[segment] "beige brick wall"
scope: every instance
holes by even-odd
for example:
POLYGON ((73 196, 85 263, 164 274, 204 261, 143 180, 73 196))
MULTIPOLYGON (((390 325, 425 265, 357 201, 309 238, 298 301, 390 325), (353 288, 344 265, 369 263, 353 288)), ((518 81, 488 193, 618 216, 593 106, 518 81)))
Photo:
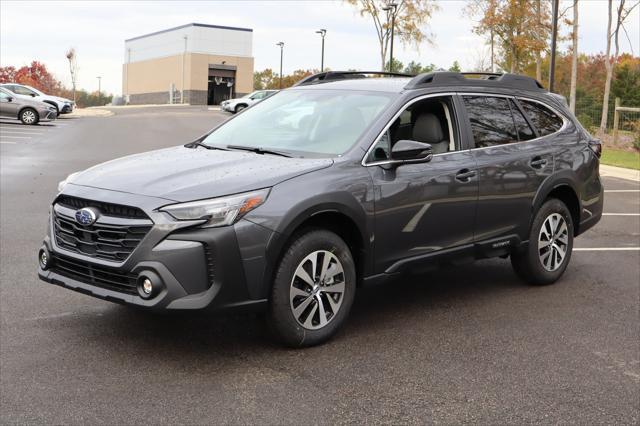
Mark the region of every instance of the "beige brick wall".
MULTIPOLYGON (((161 92, 169 92, 170 83, 174 83, 177 90, 182 90, 182 55, 168 57, 130 63, 123 65, 123 94, 128 95, 161 92)), ((249 57, 237 57, 190 53, 185 56, 185 90, 208 90, 208 73, 209 65, 220 65, 224 61, 226 65, 233 65, 237 67, 236 74, 236 93, 250 93, 253 89, 253 73, 254 59, 249 57)))

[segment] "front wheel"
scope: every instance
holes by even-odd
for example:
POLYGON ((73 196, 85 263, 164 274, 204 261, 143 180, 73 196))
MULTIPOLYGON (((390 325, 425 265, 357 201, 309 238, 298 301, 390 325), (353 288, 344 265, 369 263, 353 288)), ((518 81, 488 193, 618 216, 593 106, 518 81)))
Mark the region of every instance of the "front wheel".
POLYGON ((237 105, 234 110, 234 113, 238 113, 247 107, 246 105, 242 104, 238 105, 237 105))
POLYGON ((39 119, 39 117, 37 111, 31 108, 25 108, 25 109, 21 111, 19 117, 21 122, 26 125, 33 125, 38 123, 39 119))
POLYGON ((571 257, 573 245, 574 226, 571 214, 565 204, 557 199, 549 199, 541 207, 537 213, 532 224, 528 247, 524 251, 511 254, 511 262, 516 273, 523 279, 532 285, 543 285, 552 284, 560 278, 566 269, 571 257))
POLYGON ((324 230, 311 230, 297 237, 288 247, 279 263, 272 289, 269 311, 269 323, 276 336, 286 345, 295 347, 312 346, 323 342, 332 337, 346 320, 355 296, 356 282, 356 270, 352 255, 346 243, 335 233, 324 230))

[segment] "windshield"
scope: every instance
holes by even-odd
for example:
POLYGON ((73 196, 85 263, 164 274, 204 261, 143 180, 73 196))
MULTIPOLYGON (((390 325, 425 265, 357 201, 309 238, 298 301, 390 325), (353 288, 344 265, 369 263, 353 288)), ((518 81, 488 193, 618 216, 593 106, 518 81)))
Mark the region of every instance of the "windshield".
POLYGON ((328 155, 340 155, 349 150, 381 111, 388 105, 392 98, 392 94, 337 90, 286 90, 271 96, 243 112, 214 131, 201 142, 207 146, 222 147, 233 146, 254 147, 291 153, 304 156, 304 153, 328 155))

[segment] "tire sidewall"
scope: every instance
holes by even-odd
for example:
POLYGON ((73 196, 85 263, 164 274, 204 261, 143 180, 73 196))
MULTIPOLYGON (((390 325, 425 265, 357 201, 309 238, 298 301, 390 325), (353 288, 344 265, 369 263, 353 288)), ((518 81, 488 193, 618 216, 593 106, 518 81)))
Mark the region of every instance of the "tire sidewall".
POLYGON ((554 282, 562 276, 568 266, 571 258, 573 247, 574 226, 572 217, 568 209, 564 203, 557 199, 550 199, 542 205, 535 217, 533 222, 529 241, 528 254, 531 270, 539 279, 540 284, 550 284, 554 282), (554 213, 558 213, 563 217, 567 225, 568 231, 568 237, 567 252, 560 268, 554 271, 548 271, 542 264, 539 258, 538 241, 541 228, 547 218, 554 213))
POLYGON ((269 309, 271 327, 278 337, 287 345, 296 347, 305 346, 310 346, 321 343, 330 338, 345 321, 353 303, 356 287, 356 272, 354 260, 346 243, 337 234, 324 230, 310 230, 299 235, 289 246, 280 260, 272 288, 269 309), (342 265, 345 277, 345 290, 341 307, 333 319, 323 328, 316 330, 309 330, 300 325, 294 316, 290 306, 290 289, 291 281, 296 269, 302 260, 311 253, 319 250, 325 250, 331 252, 338 258, 342 265))

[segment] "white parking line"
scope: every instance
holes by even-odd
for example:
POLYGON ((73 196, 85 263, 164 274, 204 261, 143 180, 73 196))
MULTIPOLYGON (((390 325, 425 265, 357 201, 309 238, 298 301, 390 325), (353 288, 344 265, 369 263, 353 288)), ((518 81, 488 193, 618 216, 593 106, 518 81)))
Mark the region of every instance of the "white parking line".
POLYGON ((627 189, 625 190, 606 190, 603 192, 608 193, 635 193, 640 192, 640 189, 627 189))
POLYGON ((640 213, 604 213, 601 215, 606 216, 640 216, 640 213))
POLYGON ((44 133, 33 132, 25 131, 13 131, 15 130, 8 131, 4 130, 0 130, 0 135, 11 134, 26 134, 39 135, 43 135, 44 133))
POLYGON ((9 135, 5 136, 6 135, 1 135, 0 137, 4 139, 5 138, 22 139, 32 139, 32 137, 22 136, 13 136, 9 135))
POLYGON ((16 144, 16 142, 0 141, 0 144, 16 144))
POLYGON ((575 248, 574 246, 573 251, 640 251, 640 247, 609 247, 587 248, 575 248))

